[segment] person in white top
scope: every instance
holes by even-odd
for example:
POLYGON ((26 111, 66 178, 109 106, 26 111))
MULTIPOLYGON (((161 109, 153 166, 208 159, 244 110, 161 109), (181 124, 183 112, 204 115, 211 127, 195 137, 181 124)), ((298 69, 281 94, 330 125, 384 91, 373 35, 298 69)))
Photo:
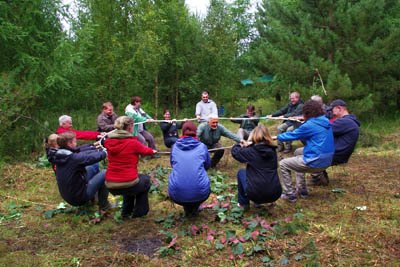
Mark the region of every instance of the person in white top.
POLYGON ((199 122, 207 122, 210 117, 217 118, 218 116, 218 112, 216 104, 214 101, 209 99, 209 92, 207 91, 203 91, 202 94, 202 100, 197 103, 196 105, 196 109, 195 114, 199 122))

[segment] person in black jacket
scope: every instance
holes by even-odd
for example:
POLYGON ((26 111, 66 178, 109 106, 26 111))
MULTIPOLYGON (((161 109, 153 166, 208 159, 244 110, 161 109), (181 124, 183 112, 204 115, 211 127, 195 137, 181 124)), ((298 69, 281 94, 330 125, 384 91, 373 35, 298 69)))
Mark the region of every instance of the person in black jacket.
POLYGON ((171 148, 174 143, 175 145, 175 143, 179 137, 178 133, 178 129, 182 129, 182 123, 177 123, 176 120, 171 120, 171 116, 169 110, 165 109, 163 113, 164 119, 168 121, 169 122, 160 122, 160 127, 163 133, 163 137, 165 146, 169 148, 171 148))
POLYGON ((239 119, 235 119, 231 118, 231 121, 235 123, 240 123, 240 127, 237 133, 237 136, 242 139, 247 140, 249 139, 249 135, 252 130, 258 125, 259 121, 259 120, 255 113, 255 109, 254 105, 248 105, 246 109, 246 114, 243 114, 238 117, 241 118, 249 118, 248 120, 244 119, 245 120, 239 119))
MULTIPOLYGON (((285 106, 270 115, 267 116, 267 120, 270 117, 278 117, 283 119, 286 118, 297 117, 302 115, 302 110, 304 103, 300 98, 300 94, 297 92, 292 92, 290 95, 290 102, 285 106)), ((278 133, 279 134, 286 132, 290 132, 299 127, 302 123, 286 120, 281 124, 277 127, 278 133)), ((283 151, 283 153, 290 153, 292 150, 292 146, 291 142, 285 142, 285 143, 278 141, 278 146, 277 151, 279 152, 283 151)))
POLYGON ((266 127, 262 125, 258 125, 253 131, 251 135, 251 145, 247 147, 243 147, 239 144, 234 145, 231 152, 233 157, 240 162, 247 163, 246 169, 240 169, 237 174, 238 184, 238 205, 245 208, 249 207, 250 200, 257 204, 266 203, 271 203, 277 200, 281 196, 282 190, 278 175, 277 166, 278 168, 276 146, 272 145, 272 139, 266 127))
POLYGON ((98 191, 99 206, 101 210, 107 210, 111 206, 108 200, 108 191, 104 184, 105 180, 105 171, 100 171, 97 163, 107 157, 106 152, 97 150, 94 146, 88 144, 77 148, 75 132, 66 132, 59 135, 57 139, 57 142, 60 148, 53 154, 50 155, 49 161, 56 164, 56 175, 59 191, 63 199, 71 205, 76 206, 83 205, 93 198, 98 191))

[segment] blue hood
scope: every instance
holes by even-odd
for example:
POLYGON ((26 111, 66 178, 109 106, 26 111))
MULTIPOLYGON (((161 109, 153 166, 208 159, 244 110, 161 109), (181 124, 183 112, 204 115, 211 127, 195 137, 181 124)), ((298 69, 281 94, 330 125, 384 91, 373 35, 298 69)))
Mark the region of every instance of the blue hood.
POLYGON ((187 151, 188 150, 192 150, 199 146, 201 143, 200 141, 192 137, 186 136, 188 137, 183 137, 177 140, 175 144, 177 147, 178 148, 181 150, 187 151))

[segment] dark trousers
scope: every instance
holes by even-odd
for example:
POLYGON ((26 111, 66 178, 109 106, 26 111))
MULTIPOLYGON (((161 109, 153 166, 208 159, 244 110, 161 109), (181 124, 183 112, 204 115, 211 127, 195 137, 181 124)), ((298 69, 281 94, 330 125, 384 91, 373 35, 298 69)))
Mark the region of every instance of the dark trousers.
POLYGON ((128 216, 137 217, 141 217, 146 215, 149 211, 149 207, 148 192, 150 188, 150 177, 146 175, 139 174, 139 182, 135 185, 133 187, 117 189, 108 189, 114 195, 123 195, 122 216, 125 217, 130 217, 128 216))
POLYGON ((251 204, 250 203, 246 192, 247 190, 247 183, 246 170, 244 169, 240 169, 237 174, 238 190, 238 203, 243 206, 251 204))
POLYGON ((183 206, 185 213, 186 216, 190 216, 195 215, 198 213, 199 208, 202 203, 208 199, 209 195, 207 197, 200 201, 196 202, 179 202, 173 201, 177 204, 183 206))
POLYGON ((178 138, 174 136, 170 136, 172 137, 168 137, 164 139, 164 143, 166 147, 171 148, 172 146, 173 145, 174 145, 178 138))
MULTIPOLYGON (((213 153, 213 157, 211 159, 211 168, 213 168, 218 164, 220 160, 223 156, 224 154, 224 150, 222 149, 223 150, 218 150, 210 153, 213 153)), ((217 143, 213 145, 208 147, 209 149, 218 148, 222 147, 220 143, 217 143)))

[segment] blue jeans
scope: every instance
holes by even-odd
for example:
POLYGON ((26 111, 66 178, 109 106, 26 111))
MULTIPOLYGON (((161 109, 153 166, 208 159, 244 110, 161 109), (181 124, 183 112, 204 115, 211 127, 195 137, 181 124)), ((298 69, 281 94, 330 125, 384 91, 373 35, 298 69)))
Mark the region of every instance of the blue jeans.
POLYGON ((97 191, 98 193, 99 208, 106 208, 109 206, 108 197, 108 191, 104 183, 105 181, 105 170, 100 171, 98 162, 95 164, 84 167, 86 168, 86 179, 87 183, 86 190, 86 196, 88 200, 92 199, 95 195, 97 191))
POLYGON ((240 169, 237 174, 238 188, 238 201, 240 205, 249 205, 250 203, 246 193, 247 189, 247 185, 246 170, 244 169, 240 169))

